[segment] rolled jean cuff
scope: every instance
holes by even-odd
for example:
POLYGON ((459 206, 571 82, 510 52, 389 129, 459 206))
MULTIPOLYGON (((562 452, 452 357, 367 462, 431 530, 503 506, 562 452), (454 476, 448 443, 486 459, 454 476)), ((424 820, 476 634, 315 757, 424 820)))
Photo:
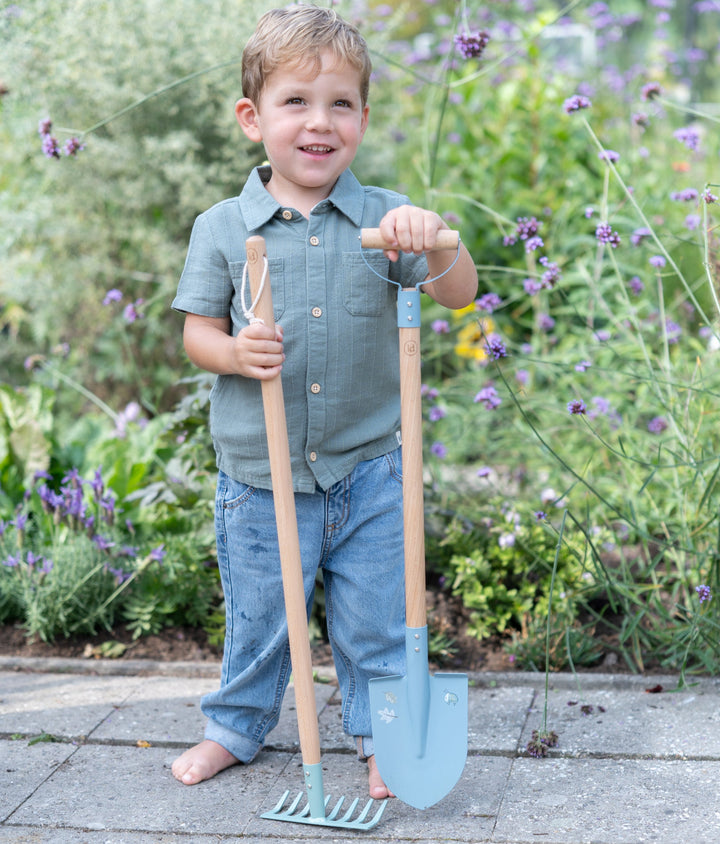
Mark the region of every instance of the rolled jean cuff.
POLYGON ((358 758, 361 761, 367 761, 368 757, 374 755, 374 744, 372 736, 356 736, 356 742, 358 758))
POLYGON ((205 738, 221 745, 239 761, 246 764, 252 762, 260 750, 262 745, 240 734, 228 729, 217 722, 212 720, 208 720, 205 731, 205 738))

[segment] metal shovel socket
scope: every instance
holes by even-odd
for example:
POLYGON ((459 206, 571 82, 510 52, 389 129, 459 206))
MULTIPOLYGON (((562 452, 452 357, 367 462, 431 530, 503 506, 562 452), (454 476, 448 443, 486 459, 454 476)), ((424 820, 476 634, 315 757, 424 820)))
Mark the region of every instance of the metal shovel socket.
MULTIPOLYGON (((403 502, 406 620, 406 675, 378 678, 370 680, 370 700, 375 756, 379 772, 389 789, 401 800, 416 808, 424 809, 435 804, 450 792, 462 774, 467 754, 468 708, 468 678, 462 674, 430 674, 428 664, 428 639, 425 597, 425 567, 420 342, 420 294, 417 288, 398 290, 398 319, 400 350, 401 417, 403 467, 403 502)), ((455 243, 445 241, 439 248, 457 248, 457 233, 451 232, 455 243)), ((361 247, 369 245, 362 231, 361 247)), ((376 248, 391 248, 381 242, 376 248)))
MULTIPOLYGON (((296 711, 307 798, 306 806, 300 808, 303 792, 285 808, 289 791, 285 793, 276 806, 261 816, 267 819, 361 830, 371 828, 379 822, 387 801, 383 802, 373 816, 369 814, 375 801, 371 798, 358 817, 352 816, 360 800, 354 800, 344 814, 340 816, 343 796, 328 814, 326 808, 331 798, 324 795, 319 734, 303 578, 284 401, 280 376, 261 383, 277 527, 280 559, 296 700, 296 711)), ((268 326, 275 327, 270 282, 267 271, 267 257, 264 237, 252 236, 246 242, 248 272, 256 316, 268 326)))

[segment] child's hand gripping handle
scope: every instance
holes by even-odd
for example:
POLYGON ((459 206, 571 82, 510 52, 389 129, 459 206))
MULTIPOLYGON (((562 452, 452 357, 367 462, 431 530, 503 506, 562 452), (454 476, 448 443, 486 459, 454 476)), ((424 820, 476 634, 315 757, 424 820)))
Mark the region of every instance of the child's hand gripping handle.
MULTIPOLYGON (((403 492, 406 623, 409 628, 422 628, 427 626, 425 595, 425 552, 421 388, 420 319, 419 292, 417 288, 398 289, 398 317, 400 356, 401 429, 402 435, 403 492)), ((361 248, 392 249, 393 245, 383 240, 378 229, 361 229, 361 248)), ((458 250, 459 233, 453 230, 439 230, 435 250, 458 250)))
MULTIPOLYGON (((360 231, 361 248, 389 250, 398 247, 389 243, 383 239, 380 233, 380 229, 374 228, 365 228, 360 231)), ((457 250, 459 241, 459 232, 449 229, 442 229, 437 232, 437 238, 436 243, 431 251, 448 250, 457 250)))
MULTIPOLYGON (((261 382, 279 545, 279 549, 296 699, 296 706, 303 763, 307 765, 319 764, 321 755, 314 689, 296 511, 291 472, 291 464, 282 383, 279 375, 271 380, 261 382)), ((253 236, 246 240, 247 263, 252 296, 257 297, 261 289, 254 314, 269 326, 274 326, 274 320, 270 281, 262 278, 266 272, 266 246, 263 237, 253 236)))

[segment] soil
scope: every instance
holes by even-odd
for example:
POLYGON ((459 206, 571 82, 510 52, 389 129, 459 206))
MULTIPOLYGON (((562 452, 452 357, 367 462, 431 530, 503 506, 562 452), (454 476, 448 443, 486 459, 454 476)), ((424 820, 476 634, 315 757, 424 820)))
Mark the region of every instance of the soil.
MULTIPOLYGON (((43 657, 96 659, 105 658, 160 661, 221 662, 222 649, 209 643, 206 633, 199 627, 168 627, 158 633, 133 640, 131 634, 122 627, 92 635, 79 636, 47 643, 27 637, 21 625, 0 625, 0 657, 43 657)), ((448 644, 444 652, 431 657, 429 668, 462 672, 509 671, 516 667, 504 646, 506 640, 495 638, 480 640, 467 634, 468 615, 460 600, 444 592, 428 590, 426 597, 430 635, 448 644)), ((609 648, 593 668, 583 667, 583 671, 623 672, 627 670, 609 648)), ((329 643, 321 641, 313 643, 312 654, 314 666, 332 666, 332 656, 329 643)))
MULTIPOLYGON (((205 632, 201 628, 185 627, 168 627, 158 633, 133 640, 131 634, 121 626, 109 632, 104 631, 92 636, 84 635, 47 643, 35 638, 28 638, 20 625, 0 625, 0 656, 27 657, 146 659, 160 661, 191 661, 196 662, 221 661, 222 649, 209 643, 205 632)), ((443 633, 443 639, 450 644, 445 654, 436 661, 433 667, 451 670, 476 671, 492 670, 497 671, 512 669, 512 659, 504 652, 501 640, 479 640, 466 634, 467 618, 460 602, 443 594, 428 591, 427 598, 430 629, 443 633)), ((317 666, 332 665, 332 656, 329 644, 321 641, 313 643, 313 664, 317 666)))

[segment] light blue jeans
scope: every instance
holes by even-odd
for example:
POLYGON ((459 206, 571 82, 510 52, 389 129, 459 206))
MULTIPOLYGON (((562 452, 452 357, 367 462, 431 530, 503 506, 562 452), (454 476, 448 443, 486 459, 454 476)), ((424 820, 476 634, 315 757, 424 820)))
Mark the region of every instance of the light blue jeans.
MULTIPOLYGON (((328 631, 342 697, 342 721, 344 732, 357 738, 360 756, 372 755, 368 679, 405 673, 405 629, 401 458, 400 449, 382 457, 360 463, 347 477, 329 489, 295 495, 306 600, 310 612, 318 567, 322 569, 328 631)), ((277 723, 291 668, 272 492, 241 484, 220 472, 216 500, 217 553, 226 605, 226 634, 220 689, 203 697, 202 710, 208 719, 205 737, 219 743, 242 762, 250 762, 260 750, 267 734, 277 723)))

